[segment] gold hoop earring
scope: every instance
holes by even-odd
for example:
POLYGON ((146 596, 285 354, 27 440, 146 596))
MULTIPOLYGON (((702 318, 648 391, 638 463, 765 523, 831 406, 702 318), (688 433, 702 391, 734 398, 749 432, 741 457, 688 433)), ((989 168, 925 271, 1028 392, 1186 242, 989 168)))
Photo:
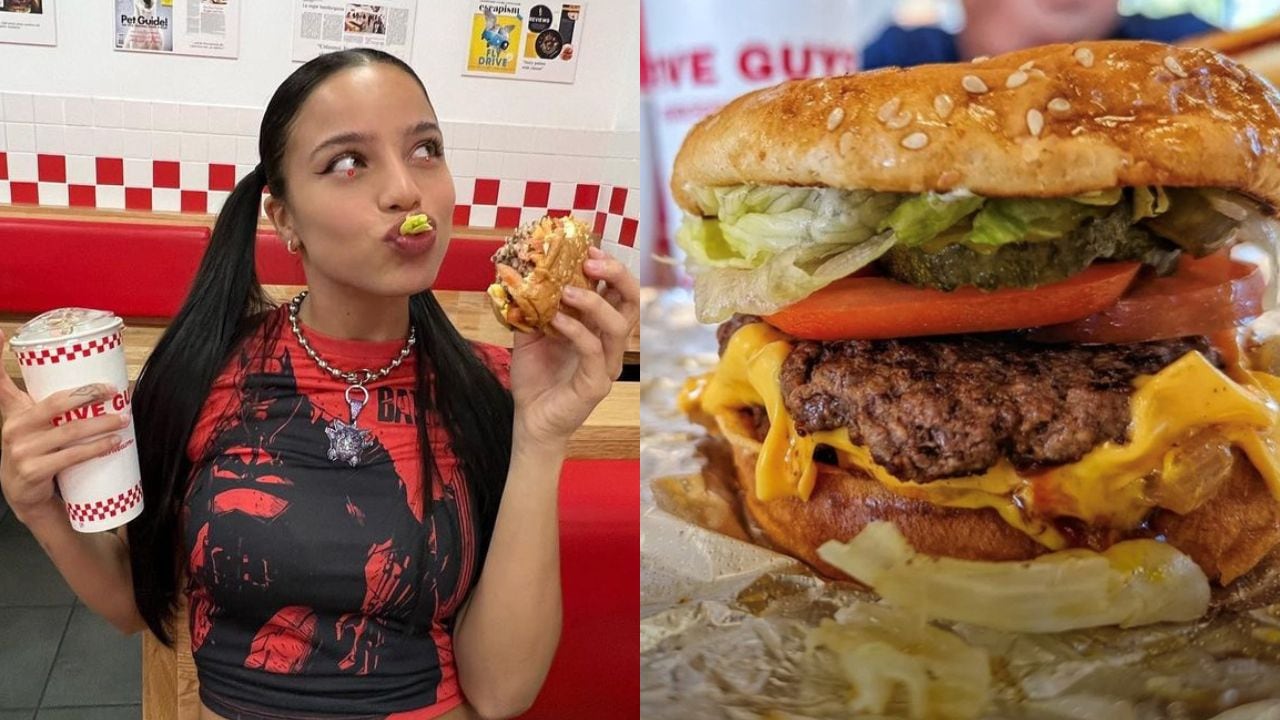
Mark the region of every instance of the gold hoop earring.
POLYGON ((288 253, 292 255, 297 255, 299 251, 294 248, 294 239, 290 237, 286 244, 286 248, 288 253))

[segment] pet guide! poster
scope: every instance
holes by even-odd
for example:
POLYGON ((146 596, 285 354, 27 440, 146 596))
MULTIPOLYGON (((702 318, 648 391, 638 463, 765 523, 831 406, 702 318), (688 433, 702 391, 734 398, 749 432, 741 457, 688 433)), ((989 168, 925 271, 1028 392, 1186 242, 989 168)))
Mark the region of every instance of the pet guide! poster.
POLYGON ((583 28, 583 19, 586 3, 581 1, 569 3, 516 0, 509 2, 482 0, 475 3, 469 29, 468 58, 464 75, 502 77, 513 79, 568 83, 574 82, 583 28))
POLYGON ((56 0, 0 0, 0 42, 22 44, 56 45, 55 14, 56 0))
POLYGON ((148 52, 234 58, 238 56, 240 0, 126 0, 115 0, 115 49, 122 51, 148 52))

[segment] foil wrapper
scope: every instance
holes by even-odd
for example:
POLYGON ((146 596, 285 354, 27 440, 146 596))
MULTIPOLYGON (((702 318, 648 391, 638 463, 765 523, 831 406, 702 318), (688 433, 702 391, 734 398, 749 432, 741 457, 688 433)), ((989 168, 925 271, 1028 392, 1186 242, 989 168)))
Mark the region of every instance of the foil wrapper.
MULTIPOLYGON (((850 709, 850 685, 827 654, 806 649, 806 637, 824 618, 839 618, 877 599, 851 584, 826 581, 798 561, 756 544, 730 489, 710 471, 697 447, 707 433, 680 413, 675 401, 685 378, 709 371, 717 360, 714 328, 697 323, 690 291, 645 289, 642 296, 641 459, 641 536, 640 705, 642 718, 682 720, 705 718, 908 718, 909 707, 898 698, 881 715, 853 714, 850 709)), ((1133 629, 1103 628, 1047 635, 1008 633, 962 624, 934 623, 988 654, 991 670, 990 702, 979 717, 1024 720, 1198 720, 1280 720, 1280 605, 1241 614, 1218 613, 1196 623, 1159 625, 1133 629)))

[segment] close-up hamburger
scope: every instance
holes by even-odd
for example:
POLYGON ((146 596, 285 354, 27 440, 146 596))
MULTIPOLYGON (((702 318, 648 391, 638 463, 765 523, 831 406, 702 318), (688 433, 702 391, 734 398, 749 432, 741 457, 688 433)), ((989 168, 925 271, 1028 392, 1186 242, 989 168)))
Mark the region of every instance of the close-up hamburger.
POLYGON ((699 321, 718 325, 719 362, 711 373, 690 380, 680 398, 681 408, 731 450, 742 503, 763 542, 801 559, 828 577, 859 580, 884 594, 867 563, 833 564, 840 547, 879 522, 890 523, 924 566, 996 581, 988 566, 1032 568, 1103 557, 1122 578, 1110 590, 1123 596, 1128 578, 1177 575, 1183 610, 1152 619, 1190 619, 1210 607, 1254 607, 1280 599, 1280 378, 1273 345, 1248 326, 1273 303, 1274 209, 1280 205, 1280 94, 1258 75, 1211 51, 1144 42, 1088 42, 1039 47, 968 63, 899 68, 785 83, 740 97, 692 128, 675 161, 670 190, 687 216, 676 240, 686 254, 699 321))
POLYGON ((559 308, 565 286, 595 289, 585 275, 582 268, 592 242, 590 226, 570 216, 556 217, 545 216, 539 220, 524 224, 508 237, 492 258, 495 265, 495 280, 488 288, 489 299, 496 318, 509 329, 525 332, 546 330, 559 308))

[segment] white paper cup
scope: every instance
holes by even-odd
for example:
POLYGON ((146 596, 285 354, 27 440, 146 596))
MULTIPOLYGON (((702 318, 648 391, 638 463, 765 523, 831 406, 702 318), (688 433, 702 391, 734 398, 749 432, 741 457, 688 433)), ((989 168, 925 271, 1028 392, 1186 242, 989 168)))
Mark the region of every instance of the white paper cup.
MULTIPOLYGON (((37 402, 57 392, 95 383, 105 383, 119 389, 114 398, 75 409, 52 421, 56 425, 130 411, 131 401, 122 335, 123 321, 111 312, 78 308, 62 308, 44 313, 21 327, 11 340, 28 393, 37 402)), ((117 433, 123 444, 114 451, 68 468, 56 477, 73 528, 82 532, 100 532, 118 527, 137 517, 144 508, 134 426, 131 419, 128 426, 117 433)))

